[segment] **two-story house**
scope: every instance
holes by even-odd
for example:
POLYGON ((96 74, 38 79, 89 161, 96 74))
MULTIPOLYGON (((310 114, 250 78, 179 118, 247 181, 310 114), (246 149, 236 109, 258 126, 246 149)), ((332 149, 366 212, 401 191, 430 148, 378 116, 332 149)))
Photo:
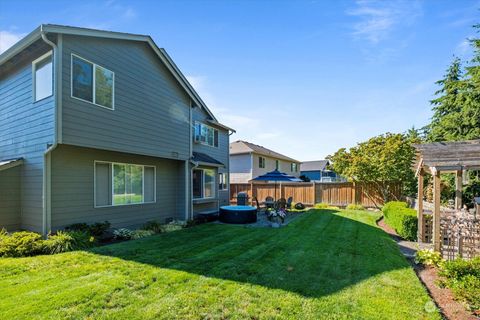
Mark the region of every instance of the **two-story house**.
POLYGON ((300 174, 311 181, 320 182, 342 182, 347 180, 342 177, 335 172, 329 169, 330 164, 331 164, 329 160, 317 160, 315 161, 308 161, 300 163, 300 174))
POLYGON ((215 117, 164 50, 158 47, 149 36, 54 25, 41 25, 0 56, 0 226, 12 230, 21 228, 46 233, 76 222, 90 223, 108 220, 115 227, 137 227, 150 220, 162 222, 169 219, 191 219, 196 213, 217 210, 219 205, 228 204, 229 135, 233 130, 219 123, 215 117))
POLYGON ((299 161, 258 145, 241 140, 230 143, 230 179, 231 183, 246 183, 254 178, 276 169, 284 173, 297 177, 299 177, 300 169, 300 163, 299 161))

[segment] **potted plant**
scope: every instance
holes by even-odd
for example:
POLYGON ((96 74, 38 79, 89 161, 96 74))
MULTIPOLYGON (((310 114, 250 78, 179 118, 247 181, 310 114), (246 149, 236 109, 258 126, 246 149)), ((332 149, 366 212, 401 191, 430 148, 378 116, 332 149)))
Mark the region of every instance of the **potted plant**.
POLYGON ((268 219, 271 223, 271 226, 275 228, 278 228, 284 221, 286 216, 286 212, 284 208, 276 210, 274 209, 268 212, 268 219))

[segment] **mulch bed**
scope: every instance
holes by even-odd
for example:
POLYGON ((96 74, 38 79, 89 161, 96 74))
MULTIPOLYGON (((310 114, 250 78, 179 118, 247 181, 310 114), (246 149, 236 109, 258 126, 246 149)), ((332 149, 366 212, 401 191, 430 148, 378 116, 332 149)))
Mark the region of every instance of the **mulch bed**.
MULTIPOLYGON (((415 264, 412 259, 408 259, 420 280, 439 309, 444 318, 451 320, 461 319, 462 320, 478 320, 480 317, 476 317, 466 310, 465 306, 459 302, 455 300, 453 294, 449 288, 441 288, 436 285, 439 278, 436 268, 430 267, 423 267, 425 266, 415 264)), ((385 224, 383 218, 377 222, 377 225, 394 238, 397 242, 401 238, 392 228, 385 224)))

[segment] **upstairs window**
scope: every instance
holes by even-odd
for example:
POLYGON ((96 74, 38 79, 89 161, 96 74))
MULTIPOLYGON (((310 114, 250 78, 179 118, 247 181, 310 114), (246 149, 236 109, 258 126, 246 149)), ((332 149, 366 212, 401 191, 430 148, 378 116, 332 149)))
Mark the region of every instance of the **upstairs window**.
POLYGON ((200 122, 196 122, 195 125, 195 129, 194 136, 195 142, 202 144, 208 145, 214 147, 218 147, 218 130, 211 127, 200 122))
POLYGON ((298 171, 298 167, 297 163, 291 163, 291 170, 292 172, 296 172, 298 171))
POLYGON ((279 170, 279 160, 276 160, 276 162, 275 160, 276 170, 279 170))
POLYGON ((53 71, 52 56, 52 52, 49 52, 33 62, 33 72, 34 94, 34 100, 35 102, 51 96, 53 95, 53 71))
POLYGON ((259 157, 259 168, 265 168, 265 158, 263 157, 259 157))
POLYGON ((107 69, 72 54, 72 64, 71 71, 72 75, 71 92, 72 97, 76 98, 110 109, 114 109, 114 73, 107 69))

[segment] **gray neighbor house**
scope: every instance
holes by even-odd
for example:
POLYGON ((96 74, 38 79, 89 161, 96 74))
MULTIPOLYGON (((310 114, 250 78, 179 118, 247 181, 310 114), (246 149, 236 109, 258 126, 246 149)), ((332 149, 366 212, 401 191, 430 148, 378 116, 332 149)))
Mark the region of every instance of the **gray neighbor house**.
POLYGON ((91 223, 108 220, 115 227, 136 227, 151 219, 161 222, 171 219, 187 220, 198 214, 218 211, 218 205, 229 204, 229 135, 234 131, 218 121, 164 50, 158 47, 149 36, 46 24, 40 26, 0 56, 0 227, 9 230, 24 229, 45 233, 79 222, 91 223))

